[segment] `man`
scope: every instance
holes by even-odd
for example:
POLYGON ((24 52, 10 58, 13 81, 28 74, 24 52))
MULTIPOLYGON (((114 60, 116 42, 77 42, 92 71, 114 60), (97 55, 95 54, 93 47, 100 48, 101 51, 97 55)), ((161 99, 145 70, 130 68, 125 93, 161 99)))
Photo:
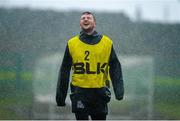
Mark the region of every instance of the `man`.
POLYGON ((115 94, 117 100, 123 100, 124 91, 123 80, 120 62, 117 57, 113 48, 112 41, 107 36, 98 34, 95 30, 96 26, 96 21, 94 15, 90 12, 83 12, 80 18, 80 26, 81 30, 80 34, 72 38, 68 41, 64 56, 59 75, 57 87, 56 97, 56 101, 58 106, 65 106, 65 99, 66 99, 69 82, 70 71, 72 66, 73 75, 72 73, 71 92, 70 97, 72 104, 72 112, 75 113, 76 120, 89 120, 88 116, 90 116, 92 120, 106 120, 106 116, 108 113, 108 109, 107 104, 110 100, 111 96, 111 93, 108 88, 108 73, 110 76, 115 94))

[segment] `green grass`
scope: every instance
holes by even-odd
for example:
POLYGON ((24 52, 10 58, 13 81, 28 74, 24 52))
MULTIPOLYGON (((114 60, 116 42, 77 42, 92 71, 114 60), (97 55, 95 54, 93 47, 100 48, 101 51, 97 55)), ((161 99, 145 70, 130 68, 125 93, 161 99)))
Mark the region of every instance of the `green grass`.
POLYGON ((176 86, 180 86, 180 78, 176 78, 164 77, 157 77, 155 80, 155 85, 160 85, 165 86, 163 85, 176 86))
POLYGON ((127 114, 129 111, 131 107, 131 103, 127 101, 122 101, 112 100, 109 104, 109 108, 111 111, 111 113, 116 115, 117 114, 127 114))
MULTIPOLYGON (((10 118, 14 119, 18 119, 21 117, 17 117, 19 116, 12 110, 6 106, 7 107, 4 107, 0 106, 0 121, 2 119, 6 120, 4 119, 12 119, 10 118)), ((1 105, 1 104, 0 103, 0 105, 1 105)))
POLYGON ((154 103, 154 110, 162 115, 167 119, 180 119, 180 102, 179 104, 180 96, 180 78, 161 77, 160 77, 157 77, 155 80, 154 87, 155 85, 155 89, 154 98, 155 96, 154 103))
POLYGON ((29 110, 29 108, 32 104, 32 96, 30 94, 23 92, 17 92, 19 91, 15 92, 11 94, 2 96, 2 94, 0 98, 1 98, 0 103, 0 120, 5 119, 3 120, 10 119, 27 119, 28 117, 28 113, 27 115, 23 115, 24 112, 22 113, 23 110, 29 110), (21 113, 19 113, 19 110, 21 110, 21 113))
MULTIPOLYGON (((163 119, 180 119, 180 103, 178 103, 180 99, 180 90, 179 92, 180 86, 180 78, 176 78, 156 77, 154 83, 154 90, 155 88, 154 95, 154 109, 155 113, 158 113, 162 115, 163 119)), ((25 115, 17 113, 15 107, 19 107, 19 109, 25 109, 29 108, 30 105, 34 105, 32 103, 33 97, 30 91, 28 95, 28 91, 32 90, 25 87, 31 83, 29 81, 25 81, 21 84, 24 85, 23 91, 14 91, 17 89, 14 87, 9 86, 12 88, 12 91, 3 95, 1 93, 0 98, 0 119, 28 119, 29 117, 25 115)), ((126 115, 131 113, 129 112, 137 111, 143 107, 147 104, 147 102, 143 102, 143 100, 141 96, 139 99, 135 98, 131 102, 125 98, 121 101, 113 100, 109 103, 109 109, 111 114, 118 115, 126 115)), ((135 82, 132 82, 132 85, 126 85, 125 92, 126 93, 134 86, 135 82)), ((8 83, 10 84, 9 85, 16 83, 13 81, 8 83)), ((144 113, 140 113, 141 117, 144 113)), ((144 91, 144 88, 140 90, 144 91)), ((143 109, 145 112, 144 107, 143 109)))
POLYGON ((163 115, 165 118, 170 119, 180 119, 180 104, 179 103, 171 104, 173 103, 168 103, 160 102, 162 103, 157 103, 155 104, 155 108, 156 112, 162 113, 160 114, 163 115))

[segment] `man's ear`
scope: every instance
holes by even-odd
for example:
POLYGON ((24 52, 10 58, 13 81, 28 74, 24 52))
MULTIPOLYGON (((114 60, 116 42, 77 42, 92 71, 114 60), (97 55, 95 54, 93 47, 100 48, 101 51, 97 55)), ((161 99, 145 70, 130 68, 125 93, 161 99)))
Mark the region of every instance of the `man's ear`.
POLYGON ((94 28, 96 28, 96 21, 94 24, 94 28))

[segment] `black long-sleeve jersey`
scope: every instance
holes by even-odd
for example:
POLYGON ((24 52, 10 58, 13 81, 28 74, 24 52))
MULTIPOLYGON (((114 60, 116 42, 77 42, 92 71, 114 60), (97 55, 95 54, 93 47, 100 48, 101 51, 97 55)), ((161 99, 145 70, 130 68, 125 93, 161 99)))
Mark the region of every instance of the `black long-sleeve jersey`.
MULTIPOLYGON (((59 73, 58 81, 57 85, 56 96, 56 101, 58 106, 64 106, 65 104, 65 99, 66 99, 69 82, 70 72, 72 64, 72 58, 70 54, 68 46, 66 46, 66 48, 63 59, 61 67, 59 73)), ((114 50, 113 45, 112 47, 109 62, 109 73, 111 78, 112 84, 114 90, 115 96, 117 100, 122 100, 124 95, 124 88, 122 72, 121 65, 118 59, 114 50)), ((82 32, 80 34, 79 39, 84 42, 92 45, 97 43, 101 40, 102 36, 95 31, 92 35, 87 35, 86 33, 82 32)))

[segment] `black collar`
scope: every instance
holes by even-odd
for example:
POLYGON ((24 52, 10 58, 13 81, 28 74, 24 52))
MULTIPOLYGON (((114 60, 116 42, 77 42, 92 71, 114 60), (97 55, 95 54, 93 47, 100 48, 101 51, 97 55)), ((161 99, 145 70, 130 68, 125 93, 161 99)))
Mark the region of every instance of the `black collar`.
POLYGON ((86 32, 82 31, 80 32, 80 36, 88 36, 86 37, 90 36, 88 37, 93 36, 91 37, 95 36, 93 37, 98 36, 98 34, 95 30, 91 35, 88 35, 86 32))
POLYGON ((79 39, 83 42, 87 44, 91 44, 92 45, 96 44, 101 40, 102 36, 103 35, 98 34, 95 30, 91 35, 89 35, 83 31, 81 31, 80 34, 79 39))

